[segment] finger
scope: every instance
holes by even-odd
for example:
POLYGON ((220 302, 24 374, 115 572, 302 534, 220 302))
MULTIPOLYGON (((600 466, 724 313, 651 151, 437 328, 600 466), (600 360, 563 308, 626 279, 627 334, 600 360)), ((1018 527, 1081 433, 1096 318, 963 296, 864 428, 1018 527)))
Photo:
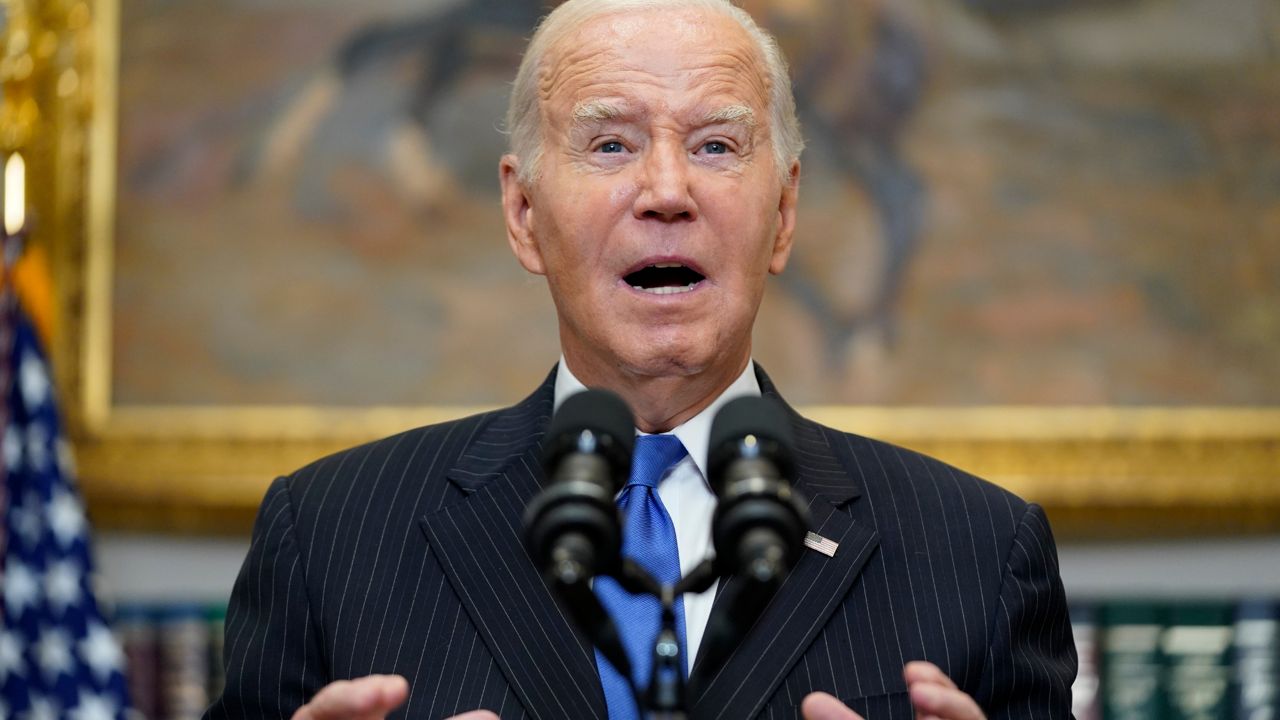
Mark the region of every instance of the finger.
POLYGON ((487 710, 476 710, 457 715, 446 720, 501 720, 496 714, 487 710))
POLYGON ((805 697, 801 706, 803 720, 863 720, 863 718, 831 695, 823 692, 814 692, 805 697))
POLYGON ((377 707, 381 699, 383 678, 379 676, 371 676, 352 680, 335 681, 326 686, 306 705, 293 715, 293 720, 351 720, 368 717, 377 718, 377 707))
POLYGON ((915 683, 909 687, 910 696, 918 717, 926 717, 935 716, 944 720, 984 720, 984 714, 973 699, 965 693, 955 688, 944 687, 932 682, 925 681, 915 683))
POLYGON ((317 714, 318 709, 333 703, 331 696, 342 696, 351 692, 352 681, 343 680, 332 682, 324 687, 306 704, 300 708, 292 715, 291 720, 317 720, 322 716, 317 714))
POLYGON ((947 688, 957 688, 954 682, 939 668, 935 664, 925 661, 913 661, 906 664, 904 668, 904 678, 909 686, 917 682, 932 682, 947 688))
POLYGON ((355 718, 381 718, 405 702, 408 694, 408 683, 403 677, 392 675, 388 676, 374 675, 347 681, 337 681, 323 688, 311 701, 294 715, 293 720, 351 720, 355 718))

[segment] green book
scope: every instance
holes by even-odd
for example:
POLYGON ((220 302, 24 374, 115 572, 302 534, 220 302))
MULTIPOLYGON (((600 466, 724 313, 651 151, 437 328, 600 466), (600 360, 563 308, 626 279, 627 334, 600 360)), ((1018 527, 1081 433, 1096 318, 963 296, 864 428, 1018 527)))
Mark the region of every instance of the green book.
POLYGON ((1234 607, 1227 603, 1189 603, 1173 606, 1169 616, 1169 624, 1162 636, 1161 649, 1165 664, 1163 680, 1167 717, 1171 720, 1231 720, 1233 708, 1231 692, 1234 621, 1234 607))
POLYGON ((1162 663, 1161 640, 1165 627, 1166 609, 1155 602, 1109 602, 1100 608, 1101 644, 1101 695, 1102 716, 1108 720, 1159 720, 1165 717, 1162 687, 1162 663))
POLYGON ((1280 601, 1259 599, 1243 601, 1237 609, 1235 631, 1235 685, 1236 717, 1242 720, 1280 720, 1280 601))
POLYGON ((206 620, 208 624, 209 644, 208 673, 208 695, 211 700, 220 697, 225 685, 224 644, 226 613, 226 605, 219 604, 206 607, 206 620))

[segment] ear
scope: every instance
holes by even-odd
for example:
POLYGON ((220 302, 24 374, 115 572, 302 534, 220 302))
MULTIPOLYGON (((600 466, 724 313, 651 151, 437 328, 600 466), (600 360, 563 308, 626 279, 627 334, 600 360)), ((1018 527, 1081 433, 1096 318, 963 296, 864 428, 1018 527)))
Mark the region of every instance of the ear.
POLYGON ((499 168, 499 177, 502 195, 502 203, 508 242, 517 259, 525 270, 534 274, 545 275, 545 265, 535 239, 533 229, 533 219, 534 211, 529 193, 519 178, 519 157, 508 153, 501 158, 499 168))
POLYGON ((792 163, 783 185, 779 200, 777 234, 769 267, 770 274, 780 274, 786 267, 792 247, 797 214, 798 190, 801 166, 798 160, 792 163))

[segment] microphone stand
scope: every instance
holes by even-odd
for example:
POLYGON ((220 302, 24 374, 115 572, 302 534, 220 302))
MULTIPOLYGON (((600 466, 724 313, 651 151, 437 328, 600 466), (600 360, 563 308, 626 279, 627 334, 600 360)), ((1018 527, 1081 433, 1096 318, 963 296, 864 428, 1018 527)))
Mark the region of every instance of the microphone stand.
POLYGON ((652 713, 651 718, 663 720, 686 720, 685 683, 677 631, 675 622, 673 586, 663 586, 661 599, 663 605, 661 627, 655 641, 651 674, 645 699, 647 707, 652 713))
POLYGON ((677 583, 657 588, 642 567, 624 568, 624 572, 635 572, 646 576, 647 582, 643 587, 663 601, 662 627, 655 641, 652 671, 645 704, 638 706, 652 711, 651 718, 666 720, 684 720, 687 716, 687 699, 690 685, 696 689, 698 677, 714 677, 715 672, 735 649, 775 595, 780 585, 784 574, 771 557, 749 568, 749 574, 735 577, 736 582, 725 590, 721 611, 712 614, 703 637, 704 648, 699 675, 685 683, 675 622, 674 604, 676 599, 686 593, 706 592, 727 570, 717 558, 704 560, 677 583))
POLYGON ((589 579, 580 564, 566 557, 553 559, 547 578, 562 605, 587 638, 628 682, 638 707, 652 720, 685 720, 687 716, 687 691, 680 645, 676 628, 675 601, 686 592, 698 593, 708 590, 717 579, 717 567, 713 560, 705 560, 674 585, 661 585, 640 565, 627 557, 615 571, 602 573, 613 578, 630 594, 647 594, 659 599, 662 606, 661 625, 652 650, 653 663, 647 690, 643 693, 635 686, 630 665, 615 625, 589 585, 589 579))
POLYGON ((714 677, 715 671, 727 660, 776 594, 786 573, 784 558, 776 552, 752 553, 752 548, 777 546, 773 543, 757 543, 752 540, 767 539, 768 530, 749 531, 740 564, 745 572, 733 573, 734 564, 723 558, 705 559, 674 585, 663 585, 629 557, 600 574, 614 578, 627 593, 652 595, 662 603, 661 625, 652 650, 653 663, 647 689, 643 693, 635 685, 630 664, 616 626, 590 586, 590 575, 581 560, 595 561, 594 549, 585 535, 568 534, 558 553, 552 555, 546 578, 565 609, 586 637, 627 681, 637 705, 649 718, 664 720, 686 720, 689 686, 696 690, 702 677, 714 677), (724 592, 704 631, 702 660, 699 674, 686 682, 675 620, 675 601, 684 594, 706 592, 719 577, 733 574, 735 580, 724 592))

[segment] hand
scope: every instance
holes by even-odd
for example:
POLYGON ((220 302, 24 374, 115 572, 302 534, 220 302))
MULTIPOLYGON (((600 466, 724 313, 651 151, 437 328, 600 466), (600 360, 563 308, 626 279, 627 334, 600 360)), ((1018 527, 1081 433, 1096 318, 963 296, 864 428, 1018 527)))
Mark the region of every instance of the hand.
MULTIPOLYGON (((383 720, 386 715, 404 703, 408 696, 408 683, 403 677, 396 675, 372 675, 348 681, 336 681, 326 686, 307 704, 292 715, 292 720, 383 720)), ((485 709, 463 713, 447 720, 500 720, 495 714, 485 709)))
MULTIPOLYGON (((958 689, 954 683, 936 666, 929 662, 915 661, 907 664, 904 670, 904 677, 918 720, 985 720, 985 715, 971 697, 958 689)), ((801 706, 803 720, 862 720, 864 719, 828 693, 817 692, 807 695, 801 706)))
POLYGON ((371 675, 353 680, 343 680, 330 683, 314 696, 312 700, 294 713, 291 720, 380 720, 404 703, 408 696, 408 683, 403 677, 396 675, 371 675))
POLYGON ((974 700, 967 694, 958 689, 954 682, 932 663, 921 661, 914 661, 907 664, 904 669, 904 675, 917 718, 937 718, 941 720, 985 720, 985 715, 974 700))

